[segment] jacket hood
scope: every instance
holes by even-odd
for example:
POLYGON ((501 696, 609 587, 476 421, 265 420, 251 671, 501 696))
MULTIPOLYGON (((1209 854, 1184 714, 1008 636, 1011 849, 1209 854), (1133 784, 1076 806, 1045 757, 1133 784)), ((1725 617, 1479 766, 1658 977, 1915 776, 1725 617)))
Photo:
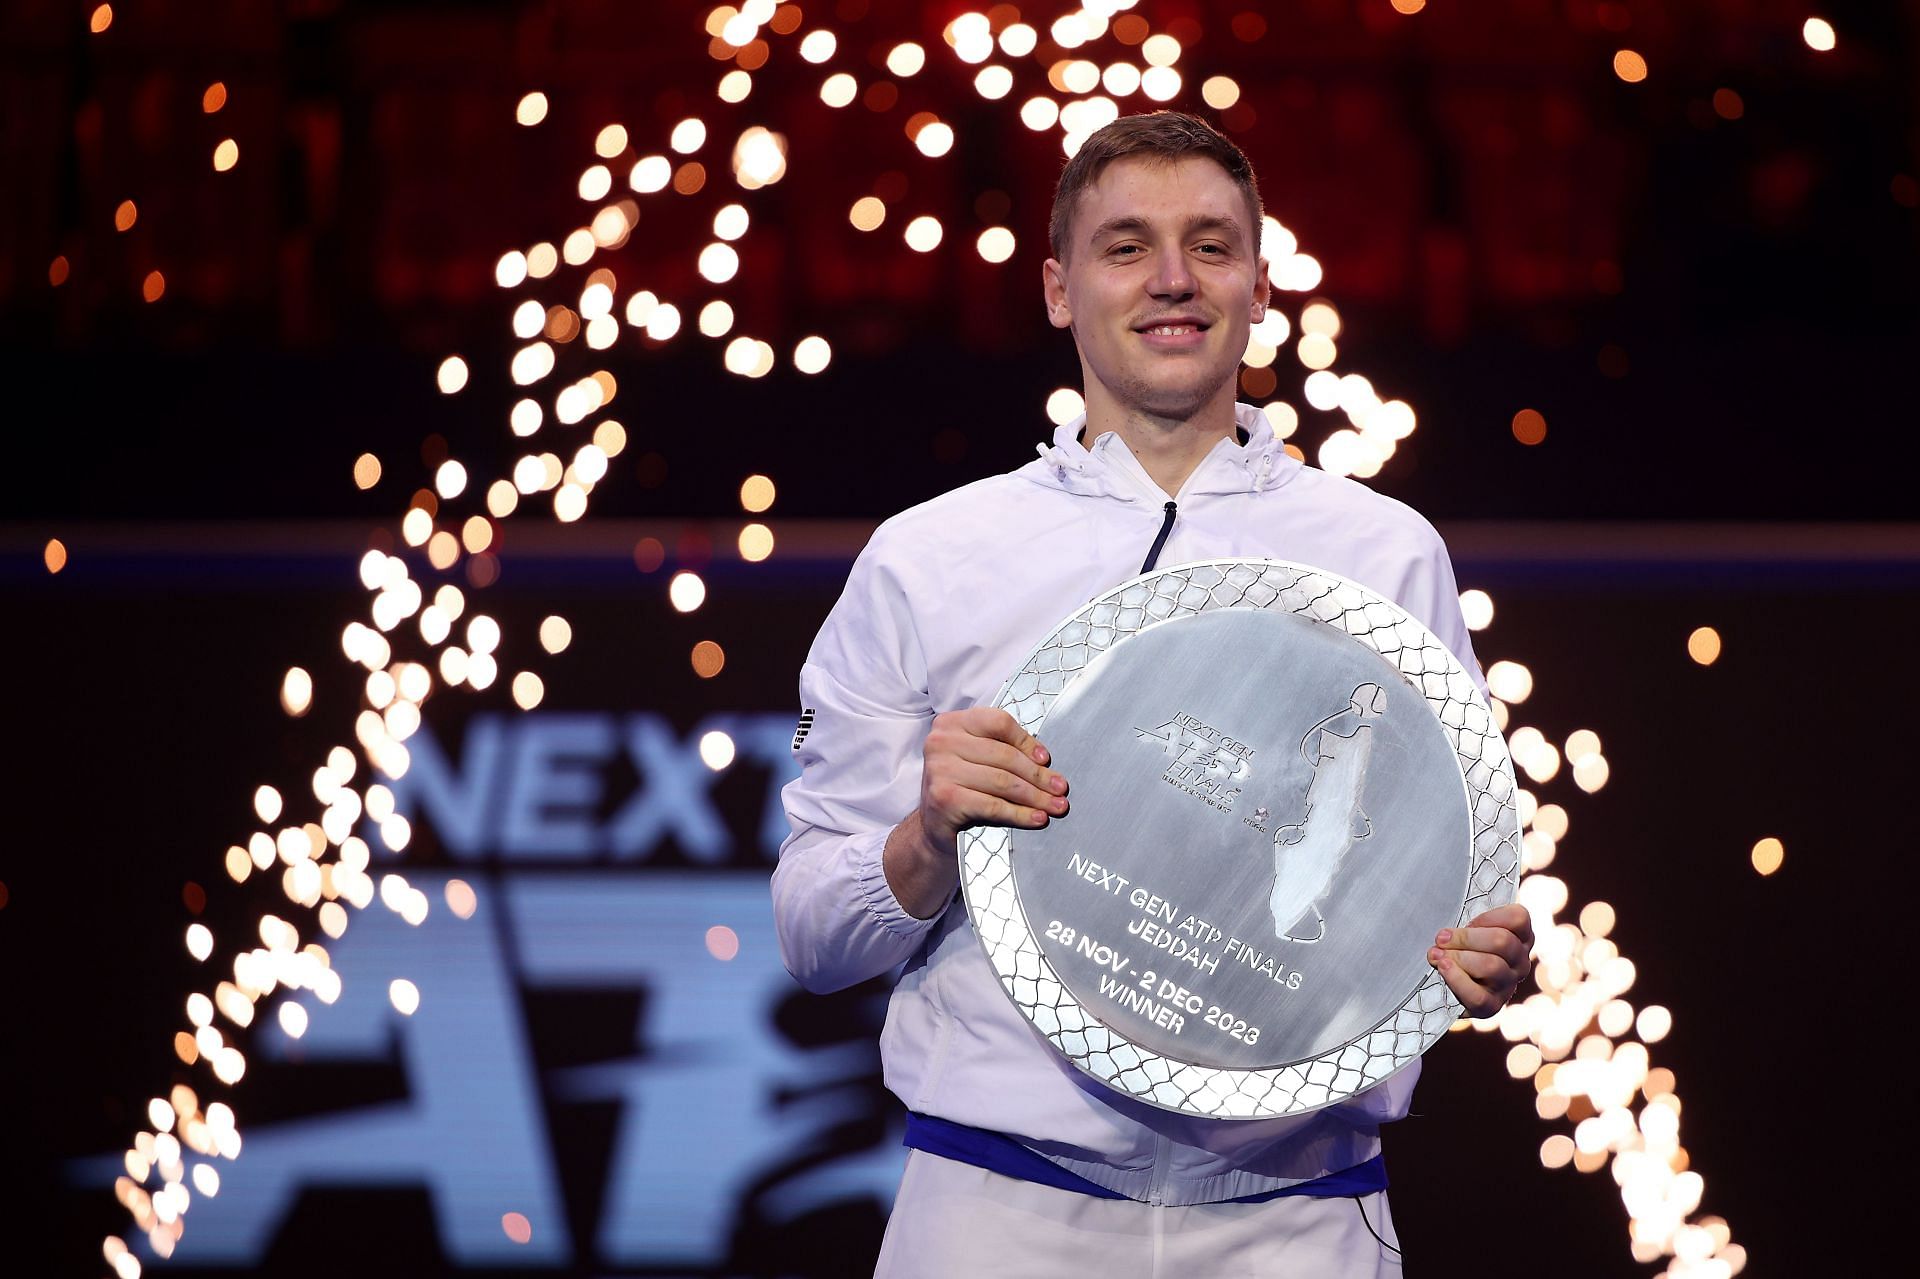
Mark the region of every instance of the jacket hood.
MULTIPOLYGON (((1165 497, 1116 433, 1108 431, 1086 445, 1079 440, 1087 422, 1084 413, 1057 428, 1052 443, 1037 445, 1039 460, 1023 467, 1019 473, 1041 485, 1080 495, 1113 497, 1125 501, 1162 501, 1165 497)), ((1275 488, 1296 476, 1302 464, 1286 452, 1264 412, 1256 406, 1237 402, 1234 407, 1235 424, 1246 436, 1245 444, 1222 438, 1202 460, 1181 488, 1180 499, 1203 495, 1256 492, 1275 488)))

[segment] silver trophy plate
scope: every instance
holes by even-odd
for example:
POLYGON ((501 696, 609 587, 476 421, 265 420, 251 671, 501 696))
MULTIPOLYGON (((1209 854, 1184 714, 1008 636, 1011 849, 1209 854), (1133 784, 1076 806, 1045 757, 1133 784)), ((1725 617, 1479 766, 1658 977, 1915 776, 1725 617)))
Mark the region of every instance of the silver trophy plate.
POLYGON ((1425 958, 1436 931, 1513 900, 1520 871, 1515 779, 1506 746, 1479 691, 1453 654, 1399 606, 1338 575, 1281 560, 1225 559, 1162 569, 1115 587, 1057 626, 994 701, 1044 742, 1071 785, 1072 814, 1039 831, 975 826, 959 838, 962 888, 972 922, 1005 991, 1046 1039, 1076 1066, 1117 1091, 1167 1110, 1214 1118, 1269 1118, 1328 1106, 1379 1082, 1430 1047, 1464 1010, 1425 958))

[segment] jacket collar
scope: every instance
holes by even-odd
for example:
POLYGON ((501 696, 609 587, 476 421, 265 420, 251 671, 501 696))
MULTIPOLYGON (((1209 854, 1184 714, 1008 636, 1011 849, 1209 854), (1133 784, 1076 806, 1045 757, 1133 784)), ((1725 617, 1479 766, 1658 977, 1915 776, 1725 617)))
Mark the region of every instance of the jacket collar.
MULTIPOLYGON (((1085 444, 1078 439, 1085 427, 1084 413, 1056 429, 1052 443, 1037 446, 1042 465, 1027 468, 1037 482, 1076 493, 1111 496, 1127 501, 1165 501, 1165 496, 1116 433, 1108 432, 1085 444)), ((1236 402, 1234 413, 1236 425, 1246 436, 1245 444, 1223 438, 1209 451, 1183 485, 1178 500, 1204 495, 1255 492, 1276 488, 1297 473, 1302 464, 1285 452, 1264 412, 1256 406, 1236 402)))

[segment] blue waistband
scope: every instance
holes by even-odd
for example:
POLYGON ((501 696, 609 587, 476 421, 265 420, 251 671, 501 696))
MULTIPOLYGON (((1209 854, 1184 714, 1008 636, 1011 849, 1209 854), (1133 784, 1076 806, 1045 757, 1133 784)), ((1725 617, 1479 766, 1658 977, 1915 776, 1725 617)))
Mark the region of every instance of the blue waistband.
MULTIPOLYGON (((1088 1180, 1056 1164, 1007 1135, 916 1112, 908 1112, 904 1146, 1018 1179, 1104 1199, 1121 1200, 1128 1197, 1088 1180)), ((1290 1196, 1325 1198, 1365 1195, 1388 1188, 1383 1155, 1377 1155, 1361 1164, 1284 1188, 1240 1197, 1227 1202, 1254 1203, 1290 1196)))

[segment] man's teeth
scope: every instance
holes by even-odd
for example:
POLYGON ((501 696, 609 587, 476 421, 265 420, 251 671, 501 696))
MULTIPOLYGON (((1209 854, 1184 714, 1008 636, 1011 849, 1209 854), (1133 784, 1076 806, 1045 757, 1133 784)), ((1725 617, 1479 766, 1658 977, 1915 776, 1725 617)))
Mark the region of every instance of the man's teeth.
POLYGON ((1198 331, 1198 325, 1164 325, 1150 328, 1145 331, 1151 334, 1169 336, 1182 335, 1198 331))

